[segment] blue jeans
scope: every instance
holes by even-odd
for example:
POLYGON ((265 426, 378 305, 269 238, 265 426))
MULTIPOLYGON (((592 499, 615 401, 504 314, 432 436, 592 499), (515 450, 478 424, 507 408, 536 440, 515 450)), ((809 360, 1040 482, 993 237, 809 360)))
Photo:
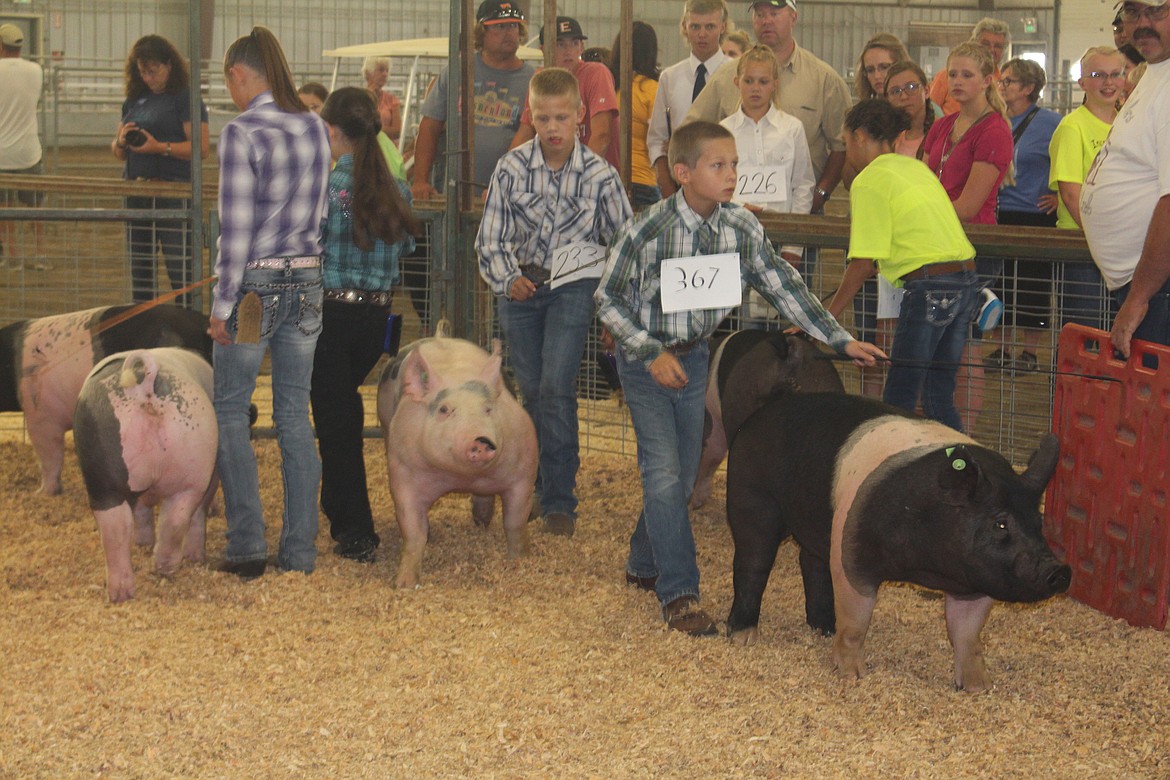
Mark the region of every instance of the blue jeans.
MULTIPOLYGON (((1147 341, 1163 345, 1170 345, 1170 281, 1167 281, 1149 301, 1147 313, 1133 335, 1133 339, 1147 341)), ((1131 284, 1127 284, 1113 292, 1119 308, 1123 305, 1131 289, 1131 284)), ((1149 368, 1156 368, 1158 364, 1155 357, 1147 355, 1143 357, 1143 365, 1149 368)))
POLYGON ((598 282, 587 279, 570 283, 554 289, 542 284, 530 300, 519 302, 500 297, 499 310, 502 330, 509 349, 509 359, 522 395, 524 407, 534 422, 540 449, 537 486, 543 514, 564 513, 575 519, 578 501, 574 494, 579 466, 579 449, 576 382, 593 313, 592 295, 598 282))
MULTIPOLYGON (((227 529, 226 561, 236 563, 267 559, 267 549, 255 454, 250 440, 249 409, 265 350, 271 349, 273 416, 282 457, 284 512, 277 562, 282 569, 309 572, 315 567, 318 520, 317 494, 321 469, 308 412, 311 379, 316 341, 322 326, 323 293, 320 269, 245 270, 240 295, 254 290, 264 303, 259 344, 213 345, 214 401, 219 431, 218 468, 223 488, 227 529)), ((238 303, 227 323, 229 335, 237 332, 238 303)))
MULTIPOLYGON (((127 223, 127 230, 131 270, 131 282, 133 302, 150 301, 158 295, 156 280, 156 252, 161 249, 172 289, 180 289, 196 280, 193 260, 190 256, 191 234, 190 225, 182 220, 150 221, 132 220, 127 223)), ((176 198, 162 198, 133 196, 125 199, 126 208, 141 209, 179 209, 188 207, 188 201, 176 198)), ((190 306, 191 297, 189 292, 175 300, 176 305, 190 306)))
POLYGON ((681 596, 699 596, 699 573, 693 536, 688 511, 688 505, 698 468, 702 443, 709 346, 704 342, 678 358, 690 381, 683 390, 672 390, 658 385, 642 361, 619 356, 618 369, 637 439, 637 459, 642 483, 643 507, 631 538, 627 572, 638 577, 657 577, 656 590, 660 603, 665 606, 681 596))
POLYGON ((961 419, 954 404, 955 378, 968 336, 975 309, 979 304, 982 284, 974 271, 964 271, 905 282, 904 295, 890 356, 892 361, 884 390, 883 401, 913 413, 920 397, 927 417, 962 431, 961 419))
POLYGON ((1071 323, 1077 323, 1090 327, 1107 329, 1116 312, 1106 291, 1100 272, 1091 261, 1075 263, 1067 263, 1062 266, 1063 281, 1058 287, 1058 315, 1061 326, 1071 323))

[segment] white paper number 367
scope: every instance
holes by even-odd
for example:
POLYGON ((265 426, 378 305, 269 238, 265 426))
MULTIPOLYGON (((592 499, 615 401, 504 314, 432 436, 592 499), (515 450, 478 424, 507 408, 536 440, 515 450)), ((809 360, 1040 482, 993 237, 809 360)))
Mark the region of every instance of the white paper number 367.
POLYGON ((661 297, 664 314, 692 310, 730 308, 740 304, 742 296, 739 253, 714 254, 664 260, 661 267, 661 297))

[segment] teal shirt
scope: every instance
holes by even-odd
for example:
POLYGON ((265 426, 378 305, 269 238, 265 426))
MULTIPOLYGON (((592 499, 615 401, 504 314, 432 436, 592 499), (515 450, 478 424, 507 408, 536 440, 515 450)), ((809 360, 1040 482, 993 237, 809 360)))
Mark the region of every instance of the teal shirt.
MULTIPOLYGON (((325 289, 359 289, 371 292, 387 291, 400 280, 399 260, 402 255, 411 252, 415 247, 415 239, 409 235, 392 245, 376 239, 371 250, 363 251, 354 244, 352 211, 353 158, 350 153, 339 158, 329 178, 327 215, 322 224, 323 270, 323 285, 325 289)), ((395 180, 408 205, 411 200, 410 191, 401 180, 395 180)))

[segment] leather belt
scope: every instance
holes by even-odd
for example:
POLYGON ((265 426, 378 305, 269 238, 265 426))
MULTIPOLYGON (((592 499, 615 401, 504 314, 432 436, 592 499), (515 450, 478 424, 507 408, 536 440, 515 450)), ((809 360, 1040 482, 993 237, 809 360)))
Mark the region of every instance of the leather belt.
POLYGON ((976 271, 976 265, 974 260, 967 260, 927 264, 900 277, 902 281, 922 279, 945 274, 958 273, 964 271, 976 271))
POLYGON ((354 304, 367 304, 383 308, 390 306, 392 297, 392 291, 380 291, 374 292, 357 289, 325 289, 324 294, 325 300, 354 304))
POLYGON ((298 257, 275 257, 249 260, 246 265, 247 270, 273 270, 313 268, 320 267, 321 261, 319 256, 302 256, 298 257))
POLYGON ((677 356, 683 356, 688 354, 694 349, 705 342, 705 339, 698 339, 665 346, 665 350, 677 356))
POLYGON ((539 286, 549 281, 551 276, 550 270, 538 264, 521 264, 519 268, 523 276, 532 281, 534 285, 539 286))

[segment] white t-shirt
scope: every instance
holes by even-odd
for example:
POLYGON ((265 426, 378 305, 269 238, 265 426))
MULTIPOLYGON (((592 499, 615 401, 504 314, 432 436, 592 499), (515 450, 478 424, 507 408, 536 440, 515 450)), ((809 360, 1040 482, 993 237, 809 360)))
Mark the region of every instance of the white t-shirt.
POLYGON ((717 50, 706 62, 700 61, 694 54, 662 71, 658 81, 658 89, 647 131, 647 150, 652 166, 659 157, 666 156, 668 143, 673 131, 681 127, 691 105, 698 64, 705 65, 707 80, 728 59, 721 51, 717 50))
POLYGON ((42 91, 43 71, 39 64, 18 57, 0 58, 0 116, 0 171, 16 171, 30 168, 42 159, 42 149, 39 137, 36 108, 42 91))
POLYGON ((1154 209, 1159 199, 1170 194, 1170 60, 1150 65, 1146 73, 1117 116, 1106 141, 1090 169, 1083 186, 1080 201, 1083 226, 1091 253, 1109 289, 1115 290, 1131 282, 1140 257, 1154 209))

